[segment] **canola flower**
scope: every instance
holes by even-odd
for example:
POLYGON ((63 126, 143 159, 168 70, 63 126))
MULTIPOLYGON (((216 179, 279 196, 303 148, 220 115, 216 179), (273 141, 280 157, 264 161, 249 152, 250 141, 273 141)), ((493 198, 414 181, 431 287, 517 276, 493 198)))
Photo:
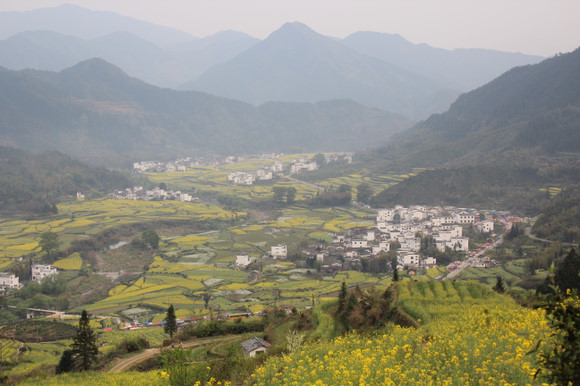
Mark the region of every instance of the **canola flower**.
MULTIPOLYGON (((283 384, 303 385, 326 384, 358 385, 383 384, 389 385, 412 384, 426 385, 437 384, 463 385, 470 384, 489 384, 498 385, 539 383, 535 378, 538 354, 528 354, 539 340, 548 341, 550 333, 543 310, 531 310, 520 307, 507 296, 492 296, 485 298, 450 298, 425 300, 414 285, 411 290, 417 294, 413 301, 417 310, 421 310, 427 319, 418 329, 391 326, 375 334, 367 336, 352 333, 329 342, 323 342, 305 346, 302 351, 269 360, 251 376, 250 382, 260 385, 283 384)), ((444 292, 442 283, 434 283, 439 287, 437 292, 444 292)), ((411 302, 412 297, 408 297, 405 301, 411 302)))

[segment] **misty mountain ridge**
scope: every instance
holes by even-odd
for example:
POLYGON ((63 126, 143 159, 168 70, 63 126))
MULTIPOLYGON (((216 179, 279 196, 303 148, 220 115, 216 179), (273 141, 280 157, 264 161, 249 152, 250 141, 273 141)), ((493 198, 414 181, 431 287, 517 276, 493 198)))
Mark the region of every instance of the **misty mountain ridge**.
POLYGON ((139 20, 112 12, 100 11, 93 11, 73 4, 64 4, 53 8, 45 8, 21 12, 0 12, 0 39, 5 39, 18 33, 28 31, 48 30, 85 39, 91 39, 101 37, 119 31, 126 31, 141 38, 149 41, 160 47, 173 46, 196 38, 184 32, 171 28, 139 20))
POLYGON ((413 117, 424 117, 435 111, 443 111, 458 94, 439 85, 433 81, 378 59, 359 54, 331 38, 319 34, 302 23, 287 23, 265 39, 228 62, 215 66, 202 75, 198 80, 183 87, 259 104, 269 101, 300 101, 313 102, 335 99, 353 99, 359 103, 413 117))
POLYGON ((513 67, 541 62, 543 57, 475 48, 449 50, 433 47, 423 43, 419 44, 412 43, 397 34, 391 34, 368 31, 360 31, 347 36, 342 42, 348 47, 360 53, 375 57, 438 81, 453 89, 465 92, 483 85, 513 67))
POLYGON ((130 77, 119 68, 100 59, 90 59, 59 73, 33 70, 13 71, 0 68, 0 87, 4 91, 0 96, 0 144, 38 151, 57 149, 90 162, 117 166, 144 159, 170 159, 186 155, 214 153, 229 154, 243 154, 268 151, 296 152, 305 151, 355 151, 387 139, 394 133, 410 126, 410 122, 399 116, 383 111, 362 106, 351 101, 333 101, 315 104, 301 103, 270 103, 257 107, 238 101, 213 96, 199 92, 162 89, 130 77))
POLYGON ((391 145, 375 151, 375 156, 395 162, 418 166, 458 166, 480 164, 506 164, 541 167, 563 163, 570 165, 580 162, 580 132, 577 127, 580 120, 580 48, 572 52, 547 59, 537 64, 513 68, 491 82, 458 98, 445 114, 435 114, 393 139, 391 145))
POLYGON ((0 42, 0 65, 15 70, 30 68, 42 70, 59 71, 91 58, 99 57, 122 68, 133 76, 158 86, 174 88, 198 76, 214 65, 229 60, 253 45, 258 40, 245 34, 229 31, 211 36, 207 38, 190 40, 182 44, 164 49, 127 31, 118 31, 93 39, 82 39, 50 31, 29 31, 20 33, 0 42))
POLYGON ((345 98, 416 118, 426 118, 431 112, 443 112, 457 96, 496 77, 513 66, 537 62, 539 57, 485 50, 442 50, 422 44, 412 44, 400 36, 370 32, 357 32, 343 40, 321 36, 302 23, 288 23, 270 35, 267 40, 287 47, 274 47, 240 32, 224 31, 203 39, 184 34, 173 35, 155 25, 107 12, 95 12, 75 6, 63 6, 26 12, 0 12, 0 22, 5 19, 9 22, 0 25, 0 39, 3 31, 10 31, 10 38, 0 42, 0 65, 15 70, 30 68, 58 71, 93 57, 100 57, 122 68, 132 76, 161 87, 196 89, 257 104, 269 101, 313 102, 345 98), (269 78, 253 87, 242 79, 219 80, 224 67, 252 80, 263 74, 269 78), (263 53, 248 57, 246 52, 258 43, 264 44, 263 53), (39 28, 52 31, 51 38, 41 38, 39 28), (347 55, 346 50, 337 48, 338 43, 351 50, 347 55), (55 32, 69 35, 59 40, 55 32), (76 28, 77 20, 83 20, 83 25, 76 28), (64 26, 56 25, 54 20, 61 20, 64 26), (63 21, 75 17, 73 24, 63 21), (16 38, 15 33, 29 32, 16 38), (282 55, 283 61, 275 55, 282 55))

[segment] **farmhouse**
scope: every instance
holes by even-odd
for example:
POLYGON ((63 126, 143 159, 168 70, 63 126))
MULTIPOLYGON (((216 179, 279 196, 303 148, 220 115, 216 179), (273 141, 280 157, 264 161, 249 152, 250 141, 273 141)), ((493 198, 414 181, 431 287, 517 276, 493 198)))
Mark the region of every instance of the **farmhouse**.
POLYGON ((8 288, 18 288, 19 286, 19 278, 13 274, 4 272, 0 272, 0 290, 4 290, 8 288))
POLYGON ((33 264, 31 268, 31 279, 36 282, 40 283, 42 279, 48 276, 58 273, 57 268, 50 266, 52 265, 33 264))
POLYGON ((284 244, 279 244, 271 247, 271 256, 276 259, 286 259, 287 257, 287 246, 284 244))
POLYGON ((269 349, 271 345, 266 341, 257 337, 254 337, 242 343, 241 344, 243 349, 246 356, 253 357, 259 354, 263 354, 269 349))

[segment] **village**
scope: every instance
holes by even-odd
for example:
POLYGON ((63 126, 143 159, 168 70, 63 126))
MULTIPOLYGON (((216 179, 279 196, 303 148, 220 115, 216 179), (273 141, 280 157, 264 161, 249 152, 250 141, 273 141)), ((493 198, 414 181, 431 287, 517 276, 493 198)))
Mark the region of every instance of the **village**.
MULTIPOLYGON (((284 162, 277 160, 270 165, 256 170, 245 170, 235 171, 228 173, 227 180, 238 185, 252 185, 256 180, 260 181, 271 180, 276 177, 282 176, 285 172, 288 174, 296 174, 308 171, 313 171, 318 169, 322 163, 326 164, 328 163, 341 161, 347 163, 352 163, 352 153, 329 153, 325 154, 319 153, 311 159, 303 158, 299 158, 284 162)), ((212 166, 218 169, 221 166, 243 161, 244 157, 229 156, 219 159, 207 159, 203 157, 189 157, 172 161, 165 162, 159 161, 143 161, 133 163, 133 173, 185 172, 188 168, 192 168, 202 166, 212 166)), ((258 156, 259 159, 274 159, 283 157, 285 154, 269 153, 258 156)))
POLYGON ((470 265, 479 268, 491 267, 499 264, 485 255, 485 250, 498 244, 502 238, 494 233, 494 222, 502 223, 507 230, 511 227, 512 222, 526 221, 510 214, 492 211, 484 215, 473 209, 446 207, 413 206, 409 208, 399 206, 389 209, 379 209, 376 217, 375 226, 370 229, 362 227, 350 229, 348 232, 335 234, 329 243, 321 242, 315 243, 300 251, 297 256, 289 256, 288 246, 283 244, 271 246, 269 255, 258 258, 243 254, 236 256, 235 268, 252 270, 248 280, 258 280, 261 275, 255 268, 260 265, 260 259, 268 258, 278 260, 289 259, 294 260, 297 267, 315 269, 324 275, 331 275, 341 271, 353 270, 367 272, 383 273, 390 272, 394 269, 414 274, 420 269, 432 268, 438 265, 437 258, 420 253, 426 246, 434 247, 442 253, 453 252, 455 257, 459 252, 462 258, 445 265, 448 271, 452 271, 461 265, 463 260, 467 257, 470 265), (470 246, 470 239, 463 234, 468 227, 480 234, 486 235, 490 240, 475 248, 470 246))

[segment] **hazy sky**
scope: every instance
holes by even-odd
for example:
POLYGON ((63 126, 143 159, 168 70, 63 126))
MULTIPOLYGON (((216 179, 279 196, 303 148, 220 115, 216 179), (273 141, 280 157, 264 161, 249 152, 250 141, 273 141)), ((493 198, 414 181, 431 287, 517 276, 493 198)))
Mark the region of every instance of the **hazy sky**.
POLYGON ((548 56, 561 52, 568 52, 580 46, 580 0, 162 0, 0 0, 0 11, 21 11, 55 6, 65 3, 75 4, 93 10, 111 11, 138 19, 176 28, 199 37, 204 37, 219 31, 229 29, 240 31, 259 38, 264 38, 286 22, 295 21, 303 22, 318 32, 329 36, 344 37, 356 31, 373 31, 399 34, 411 41, 448 49, 459 48, 487 48, 548 56))

